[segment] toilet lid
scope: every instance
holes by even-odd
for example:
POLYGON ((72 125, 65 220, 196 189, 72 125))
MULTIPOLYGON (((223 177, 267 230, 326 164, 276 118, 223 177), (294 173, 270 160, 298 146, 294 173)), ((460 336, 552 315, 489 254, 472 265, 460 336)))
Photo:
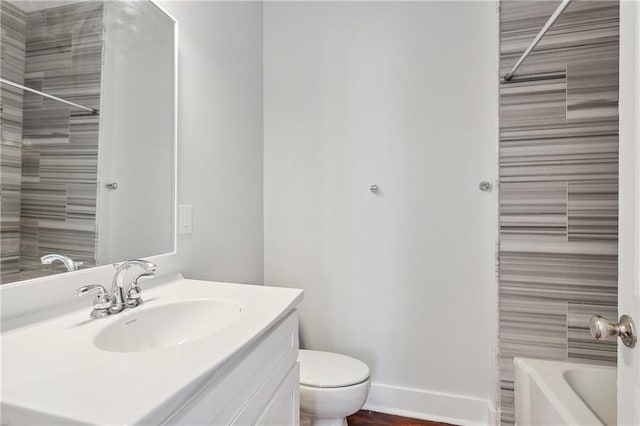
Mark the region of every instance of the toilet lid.
POLYGON ((361 383, 369 378, 369 369, 367 365, 361 361, 344 355, 335 353, 311 350, 299 350, 298 360, 300 364, 300 383, 307 386, 328 388, 333 387, 343 387, 361 383))

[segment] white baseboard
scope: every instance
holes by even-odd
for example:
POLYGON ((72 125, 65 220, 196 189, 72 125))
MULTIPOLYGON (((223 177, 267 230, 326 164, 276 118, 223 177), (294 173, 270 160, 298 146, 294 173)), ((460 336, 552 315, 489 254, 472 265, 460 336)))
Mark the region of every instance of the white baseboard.
POLYGON ((369 396, 363 409, 390 414, 414 418, 449 423, 457 425, 496 425, 496 413, 492 403, 488 400, 469 396, 437 392, 420 389, 402 387, 378 383, 372 383, 369 396))

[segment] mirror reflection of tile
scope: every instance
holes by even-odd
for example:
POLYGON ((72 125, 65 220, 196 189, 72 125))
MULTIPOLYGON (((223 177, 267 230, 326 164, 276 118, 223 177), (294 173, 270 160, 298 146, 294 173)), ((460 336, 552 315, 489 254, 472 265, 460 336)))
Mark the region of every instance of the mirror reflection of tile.
MULTIPOLYGON (((53 264, 51 268, 42 268, 40 255, 50 253, 63 253, 88 267, 95 265, 98 144, 98 116, 41 97, 3 84, 0 93, 3 105, 2 124, 2 234, 1 283, 32 278, 64 270, 62 264, 53 264)), ((81 2, 48 9, 25 12, 10 2, 1 1, 3 31, 0 41, 3 53, 1 71, 3 77, 47 93, 94 108, 99 108, 100 97, 103 32, 103 2, 81 2)))

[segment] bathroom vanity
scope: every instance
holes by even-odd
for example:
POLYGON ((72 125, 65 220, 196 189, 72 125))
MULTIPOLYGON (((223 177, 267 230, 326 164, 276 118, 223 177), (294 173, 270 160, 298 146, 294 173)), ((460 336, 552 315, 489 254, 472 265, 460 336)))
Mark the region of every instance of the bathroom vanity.
POLYGON ((89 319, 90 299, 86 308, 2 334, 2 425, 137 424, 213 424, 252 424, 295 425, 299 423, 298 368, 298 319, 296 306, 302 299, 302 290, 189 280, 178 275, 145 292, 143 305, 102 319, 89 319))

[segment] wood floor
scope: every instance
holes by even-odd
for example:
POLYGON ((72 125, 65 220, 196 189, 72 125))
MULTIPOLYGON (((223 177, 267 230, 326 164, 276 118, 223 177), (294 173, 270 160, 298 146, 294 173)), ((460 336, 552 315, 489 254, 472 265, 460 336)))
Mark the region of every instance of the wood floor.
POLYGON ((351 426, 453 426, 448 424, 397 416, 381 413, 364 410, 361 410, 348 418, 348 425, 351 426))

